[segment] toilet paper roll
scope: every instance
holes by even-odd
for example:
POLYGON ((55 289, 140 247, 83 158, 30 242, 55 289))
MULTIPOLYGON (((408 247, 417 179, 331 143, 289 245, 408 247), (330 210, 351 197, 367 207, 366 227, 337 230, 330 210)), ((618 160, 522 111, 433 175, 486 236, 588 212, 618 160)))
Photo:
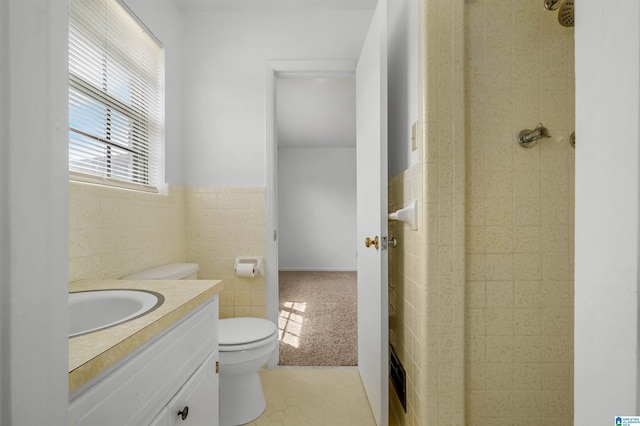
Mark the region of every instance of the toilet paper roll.
POLYGON ((236 276, 241 277, 248 277, 252 278, 255 277, 255 265, 251 263, 239 263, 236 267, 236 276))

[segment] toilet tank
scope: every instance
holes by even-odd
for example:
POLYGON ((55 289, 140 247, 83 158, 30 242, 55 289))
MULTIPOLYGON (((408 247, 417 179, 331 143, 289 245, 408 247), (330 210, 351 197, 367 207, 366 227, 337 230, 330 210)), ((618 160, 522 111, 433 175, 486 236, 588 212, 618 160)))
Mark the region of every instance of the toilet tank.
POLYGON ((171 263, 144 270, 131 274, 123 276, 121 279, 130 280, 181 280, 197 279, 197 274, 199 267, 199 265, 195 263, 171 263))

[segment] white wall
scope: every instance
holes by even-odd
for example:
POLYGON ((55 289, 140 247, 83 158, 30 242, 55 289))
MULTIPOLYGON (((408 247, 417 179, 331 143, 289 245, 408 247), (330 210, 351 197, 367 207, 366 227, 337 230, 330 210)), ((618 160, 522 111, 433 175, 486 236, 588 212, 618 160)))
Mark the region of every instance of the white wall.
POLYGON ((280 148, 278 152, 278 202, 279 266, 280 270, 356 270, 356 163, 355 148, 280 148))
POLYGON ((68 251, 67 177, 68 173, 68 68, 67 64, 68 0, 0 0, 0 424, 16 426, 27 425, 67 425, 67 409, 68 323, 66 314, 68 299, 68 251))
POLYGON ((389 177, 393 177, 419 162, 419 150, 411 151, 411 125, 418 120, 418 38, 418 0, 388 0, 388 84, 389 118, 388 127, 389 131, 388 150, 389 177))
POLYGON ((185 119, 184 184, 194 186, 266 186, 265 70, 267 62, 276 60, 349 59, 357 58, 371 17, 371 11, 268 11, 264 10, 246 11, 198 11, 185 12, 184 30, 184 79, 185 119))
POLYGON ((640 4, 635 0, 613 0, 606 2, 594 0, 582 0, 576 8, 576 125, 577 129, 576 158, 575 349, 574 424, 613 424, 615 415, 640 415, 638 400, 638 265, 640 241, 638 223, 640 215, 639 202, 640 120, 640 4))

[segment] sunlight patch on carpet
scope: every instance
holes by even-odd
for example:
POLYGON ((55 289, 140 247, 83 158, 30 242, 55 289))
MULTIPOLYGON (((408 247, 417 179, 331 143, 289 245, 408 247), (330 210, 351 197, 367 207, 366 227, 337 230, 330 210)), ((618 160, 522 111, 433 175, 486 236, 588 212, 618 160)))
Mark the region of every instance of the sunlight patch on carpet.
POLYGON ((295 348, 298 348, 300 344, 300 338, 302 334, 302 329, 304 321, 304 316, 303 314, 306 310, 306 302, 288 302, 283 303, 283 308, 280 312, 278 323, 279 333, 279 340, 284 343, 295 348))
POLYGON ((288 366, 358 366, 357 339, 357 273, 353 271, 279 271, 279 307, 280 317, 278 323, 280 331, 279 356, 279 365, 288 366))

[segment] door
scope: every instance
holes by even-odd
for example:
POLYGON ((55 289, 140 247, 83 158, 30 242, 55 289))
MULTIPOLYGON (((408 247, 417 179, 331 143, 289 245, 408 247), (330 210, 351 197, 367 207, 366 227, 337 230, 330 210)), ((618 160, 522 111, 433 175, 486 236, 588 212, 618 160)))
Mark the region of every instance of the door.
POLYGON ((383 426, 388 425, 388 272, 387 229, 388 225, 387 186, 387 44, 386 34, 387 6, 386 0, 379 0, 356 69, 356 89, 357 217, 358 324, 358 361, 361 378, 377 424, 383 426))

